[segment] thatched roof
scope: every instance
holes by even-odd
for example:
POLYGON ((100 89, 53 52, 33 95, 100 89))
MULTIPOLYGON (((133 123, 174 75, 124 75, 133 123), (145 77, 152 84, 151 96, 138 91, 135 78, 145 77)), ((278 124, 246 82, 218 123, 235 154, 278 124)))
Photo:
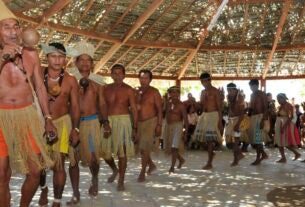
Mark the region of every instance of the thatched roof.
POLYGON ((83 39, 93 43, 96 47, 94 58, 97 72, 107 73, 113 64, 120 63, 125 65, 129 74, 135 74, 141 69, 145 68, 150 69, 157 75, 168 77, 196 77, 203 71, 210 71, 215 76, 235 77, 286 76, 305 75, 305 0, 230 0, 227 6, 219 18, 215 26, 206 38, 202 38, 202 30, 208 26, 221 1, 215 0, 98 0, 5 0, 10 9, 25 23, 37 26, 42 37, 41 42, 59 41, 71 46, 83 39))

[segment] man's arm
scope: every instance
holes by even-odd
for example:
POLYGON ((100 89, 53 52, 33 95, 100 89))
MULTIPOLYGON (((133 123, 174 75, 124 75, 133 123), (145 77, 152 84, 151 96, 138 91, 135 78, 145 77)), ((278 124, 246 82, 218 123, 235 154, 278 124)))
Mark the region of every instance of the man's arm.
POLYGON ((79 94, 79 87, 76 78, 71 76, 72 77, 69 77, 71 85, 70 100, 70 113, 72 121, 72 127, 73 129, 77 128, 77 129, 79 128, 80 118, 80 111, 79 94))
POLYGON ((47 92, 43 82, 42 73, 39 60, 38 53, 33 51, 34 52, 30 51, 32 52, 27 52, 27 54, 31 59, 33 62, 33 77, 35 88, 35 89, 39 103, 41 107, 41 109, 45 117, 50 115, 47 92))
POLYGON ((103 126, 104 130, 104 138, 108 138, 111 132, 111 129, 109 123, 108 117, 108 113, 107 106, 104 93, 104 86, 102 86, 98 85, 98 105, 101 118, 101 122, 103 126))
POLYGON ((156 88, 155 94, 154 92, 154 97, 155 101, 154 101, 156 109, 157 109, 157 121, 156 132, 156 136, 160 136, 161 135, 162 123, 163 118, 162 103, 162 99, 160 94, 158 90, 156 88))
POLYGON ((135 94, 134 90, 131 88, 128 89, 128 94, 129 104, 132 115, 133 120, 132 121, 134 130, 135 129, 137 129, 138 119, 138 113, 136 105, 136 101, 135 94))
POLYGON ((222 117, 223 103, 223 99, 221 97, 220 92, 216 89, 215 93, 216 95, 216 101, 217 109, 219 117, 219 122, 218 124, 219 128, 222 128, 222 117))

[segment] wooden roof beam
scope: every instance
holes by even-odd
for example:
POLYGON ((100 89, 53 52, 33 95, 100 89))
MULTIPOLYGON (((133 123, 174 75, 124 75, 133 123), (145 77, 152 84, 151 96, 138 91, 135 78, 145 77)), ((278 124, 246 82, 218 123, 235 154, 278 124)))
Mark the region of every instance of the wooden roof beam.
POLYGON ((115 43, 106 54, 96 65, 94 71, 95 73, 103 67, 107 62, 119 49, 137 30, 155 11, 158 7, 162 4, 163 0, 154 0, 145 11, 141 14, 133 25, 127 33, 120 43, 115 43))
MULTIPOLYGON (((198 43, 196 49, 192 50, 186 60, 181 69, 179 70, 178 75, 178 79, 180 80, 184 75, 189 65, 192 61, 195 55, 196 55, 204 41, 208 34, 208 29, 209 25, 205 27, 207 28, 202 29, 200 34, 198 43)), ((216 8, 213 14, 210 18, 210 24, 213 20, 214 16, 217 12, 218 8, 217 10, 216 8)))
POLYGON ((43 13, 41 18, 39 26, 40 25, 41 25, 49 20, 47 19, 49 18, 55 14, 60 11, 68 5, 71 1, 72 0, 57 0, 57 2, 55 3, 43 13))
POLYGON ((248 4, 256 4, 269 3, 267 4, 272 3, 281 3, 286 0, 230 0, 228 3, 229 6, 237 5, 245 3, 248 4))
POLYGON ((273 43, 272 49, 271 52, 270 52, 265 64, 264 70, 262 75, 263 79, 265 79, 268 72, 269 68, 271 62, 276 49, 278 43, 280 39, 284 24, 285 24, 288 14, 290 8, 292 3, 292 0, 286 0, 284 3, 282 10, 282 13, 280 19, 275 36, 273 43))

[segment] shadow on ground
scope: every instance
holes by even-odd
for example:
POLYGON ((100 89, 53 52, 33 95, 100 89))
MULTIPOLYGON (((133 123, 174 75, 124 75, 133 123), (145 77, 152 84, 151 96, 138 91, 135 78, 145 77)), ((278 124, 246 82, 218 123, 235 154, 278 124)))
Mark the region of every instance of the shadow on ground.
POLYGON ((268 201, 273 203, 275 207, 289 207, 294 206, 292 207, 300 206, 304 207, 305 205, 305 185, 297 185, 295 186, 285 186, 279 187, 274 189, 268 193, 267 194, 267 199, 268 201))

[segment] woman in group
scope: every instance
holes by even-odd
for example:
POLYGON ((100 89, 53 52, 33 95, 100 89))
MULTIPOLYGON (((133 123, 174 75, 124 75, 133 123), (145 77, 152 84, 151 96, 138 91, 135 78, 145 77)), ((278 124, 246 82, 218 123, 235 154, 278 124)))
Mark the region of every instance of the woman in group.
POLYGON ((286 163, 286 158, 284 150, 285 147, 289 150, 293 152, 295 155, 294 160, 296 160, 301 156, 299 152, 295 149, 296 146, 300 144, 300 140, 298 131, 295 125, 292 121, 294 113, 293 108, 293 106, 286 100, 288 99, 284 93, 279 93, 277 96, 277 100, 280 105, 278 109, 276 121, 275 126, 275 144, 277 144, 279 148, 280 156, 281 154, 281 159, 276 162, 281 163, 286 163))

